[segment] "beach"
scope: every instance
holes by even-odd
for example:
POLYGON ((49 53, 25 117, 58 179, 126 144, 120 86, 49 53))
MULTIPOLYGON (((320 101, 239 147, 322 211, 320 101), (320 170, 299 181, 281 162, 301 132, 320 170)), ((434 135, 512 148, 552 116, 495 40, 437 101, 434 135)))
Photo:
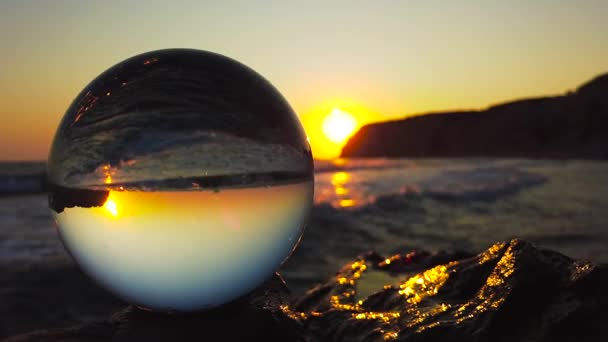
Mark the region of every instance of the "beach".
MULTIPOLYGON (((412 250, 478 253, 498 242, 517 238, 529 241, 540 247, 554 250, 575 258, 600 263, 608 262, 608 234, 604 228, 608 222, 608 214, 603 209, 608 196, 608 163, 594 161, 482 159, 356 159, 352 160, 317 161, 315 165, 315 204, 299 248, 279 270, 294 295, 301 295, 308 289, 331 278, 340 267, 362 253, 372 250, 385 255, 412 250)), ((92 282, 78 270, 59 240, 48 206, 46 193, 35 193, 30 181, 26 194, 14 195, 18 185, 13 181, 12 194, 0 197, 0 261, 3 269, 2 298, 4 312, 1 332, 3 336, 25 331, 100 319, 124 305, 92 282)), ((12 164, 2 164, 4 179, 15 176, 15 168, 33 177, 45 169, 43 164, 33 164, 19 168, 12 164)))

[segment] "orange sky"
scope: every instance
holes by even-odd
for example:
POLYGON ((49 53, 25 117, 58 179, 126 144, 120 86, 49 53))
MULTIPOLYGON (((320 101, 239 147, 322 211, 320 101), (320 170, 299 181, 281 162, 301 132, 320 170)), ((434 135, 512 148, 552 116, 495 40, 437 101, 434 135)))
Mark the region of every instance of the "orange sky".
POLYGON ((491 2, 457 1, 397 2, 310 1, 299 4, 277 1, 256 2, 232 1, 206 5, 198 1, 183 1, 167 6, 166 2, 87 2, 75 1, 45 2, 24 0, 0 2, 0 127, 0 160, 41 160, 46 158, 54 130, 70 102, 87 83, 113 64, 140 52, 169 47, 189 47, 219 52, 249 65, 270 80, 285 96, 300 116, 309 136, 316 158, 331 158, 339 153, 341 145, 331 143, 320 133, 322 120, 335 107, 354 115, 360 123, 385 120, 428 111, 484 107, 490 104, 522 97, 562 93, 608 69, 608 1, 535 1, 491 2))

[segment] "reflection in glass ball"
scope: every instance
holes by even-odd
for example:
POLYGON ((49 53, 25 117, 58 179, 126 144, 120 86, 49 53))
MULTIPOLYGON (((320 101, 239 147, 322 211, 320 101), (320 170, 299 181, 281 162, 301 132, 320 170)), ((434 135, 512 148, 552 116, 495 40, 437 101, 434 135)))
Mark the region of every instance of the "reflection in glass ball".
POLYGON ((216 306, 237 298, 259 285, 272 274, 289 255, 298 242, 312 204, 313 186, 313 166, 310 148, 300 123, 287 102, 271 84, 246 66, 223 56, 198 50, 171 49, 150 52, 133 57, 114 66, 92 81, 78 96, 67 111, 56 133, 48 160, 48 172, 51 189, 49 200, 64 244, 83 270, 105 287, 130 302, 155 310, 192 311, 216 306))

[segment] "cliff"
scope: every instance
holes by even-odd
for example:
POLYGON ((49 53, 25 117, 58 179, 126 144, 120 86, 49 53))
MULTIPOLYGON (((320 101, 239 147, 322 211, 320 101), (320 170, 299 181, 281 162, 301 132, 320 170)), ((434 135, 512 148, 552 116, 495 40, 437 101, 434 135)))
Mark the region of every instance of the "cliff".
POLYGON ((568 158, 608 159, 608 74, 604 74, 561 96, 544 97, 519 100, 489 107, 485 110, 432 113, 393 121, 370 124, 362 127, 347 143, 342 151, 342 157, 479 157, 568 158))

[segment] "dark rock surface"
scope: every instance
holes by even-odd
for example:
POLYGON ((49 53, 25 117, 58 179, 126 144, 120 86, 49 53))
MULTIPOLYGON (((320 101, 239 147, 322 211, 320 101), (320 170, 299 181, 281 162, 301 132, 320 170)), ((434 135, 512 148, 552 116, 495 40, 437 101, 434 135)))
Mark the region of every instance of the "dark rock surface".
POLYGON ((608 74, 604 74, 579 87, 576 91, 560 96, 525 99, 497 105, 481 111, 461 111, 429 114, 393 121, 365 125, 350 139, 343 149, 341 157, 496 157, 539 158, 577 158, 608 159, 608 74))
POLYGON ((109 313, 122 309, 126 304, 99 286, 89 278, 85 276, 68 257, 58 257, 47 257, 43 260, 8 262, 0 261, 0 340, 5 337, 29 331, 38 328, 56 328, 74 325, 84 321, 95 321, 107 317, 109 313))
POLYGON ((216 309, 196 314, 165 314, 146 311, 131 305, 116 313, 106 321, 79 325, 71 327, 38 331, 9 338, 5 341, 82 341, 89 342, 112 341, 229 341, 260 340, 295 341, 300 333, 300 324, 286 315, 281 308, 288 303, 289 297, 288 290, 282 278, 278 274, 265 284, 245 297, 216 309))
POLYGON ((317 285, 300 298, 289 298, 285 284, 277 277, 243 299, 212 311, 187 315, 151 313, 130 307, 116 314, 106 322, 92 323, 65 329, 46 330, 13 337, 6 341, 118 341, 239 340, 326 341, 379 341, 386 340, 409 341, 602 341, 608 340, 607 312, 608 266, 574 260, 553 251, 540 249, 525 241, 513 240, 506 243, 498 243, 479 255, 418 252, 410 252, 386 257, 370 252, 345 265, 337 274, 325 283, 317 285))
POLYGON ((608 328, 603 323, 608 317, 605 308, 608 303, 608 295, 602 291, 608 284, 608 267, 573 260, 556 252, 538 249, 528 242, 513 240, 508 243, 499 243, 475 257, 446 262, 445 254, 428 254, 412 253, 385 258, 371 253, 344 267, 335 278, 310 290, 304 297, 295 302, 292 309, 295 317, 302 321, 307 334, 317 340, 346 341, 371 341, 391 339, 405 341, 567 341, 577 340, 602 341, 608 337, 608 328), (380 292, 357 293, 368 288, 374 288, 380 292))

